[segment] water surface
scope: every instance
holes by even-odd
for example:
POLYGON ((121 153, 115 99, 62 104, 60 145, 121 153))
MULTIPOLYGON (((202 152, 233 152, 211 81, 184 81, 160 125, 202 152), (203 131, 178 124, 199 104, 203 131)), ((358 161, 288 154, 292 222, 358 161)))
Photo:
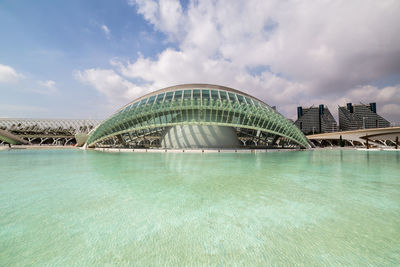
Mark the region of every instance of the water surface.
POLYGON ((326 151, 311 151, 246 154, 131 153, 108 153, 74 150, 12 150, 0 152, 0 266, 19 265, 170 265, 210 265, 214 266, 247 265, 255 266, 276 265, 400 265, 400 152, 338 150, 326 151))

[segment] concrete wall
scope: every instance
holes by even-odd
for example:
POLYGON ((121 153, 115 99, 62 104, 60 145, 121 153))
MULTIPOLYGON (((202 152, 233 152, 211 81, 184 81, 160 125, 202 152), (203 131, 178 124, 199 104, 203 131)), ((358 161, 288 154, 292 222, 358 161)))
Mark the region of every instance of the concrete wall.
POLYGON ((239 148, 239 141, 237 137, 236 132, 232 127, 216 126, 194 125, 184 125, 182 126, 176 126, 168 128, 162 138, 161 142, 161 146, 164 148, 234 148, 239 148))

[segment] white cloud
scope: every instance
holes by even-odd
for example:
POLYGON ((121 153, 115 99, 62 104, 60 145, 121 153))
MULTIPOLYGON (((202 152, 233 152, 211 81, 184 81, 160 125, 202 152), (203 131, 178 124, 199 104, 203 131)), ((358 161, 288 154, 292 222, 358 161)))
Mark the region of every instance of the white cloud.
POLYGON ((55 88, 55 84, 56 84, 54 81, 50 80, 45 80, 47 81, 39 81, 39 83, 40 85, 45 87, 49 89, 53 89, 55 88))
POLYGON ((111 32, 108 27, 104 24, 100 26, 101 30, 105 33, 107 39, 110 39, 111 37, 111 32))
POLYGON ((89 85, 93 87, 100 93, 106 96, 110 102, 115 108, 125 104, 130 100, 133 100, 133 98, 138 97, 143 92, 143 88, 139 87, 123 78, 113 70, 107 69, 89 69, 82 71, 75 71, 74 74, 75 79, 85 84, 89 85))
POLYGON ((57 90, 55 81, 51 80, 48 80, 44 81, 37 81, 37 84, 41 87, 38 89, 33 89, 34 92, 42 94, 53 94, 57 92, 59 90, 57 90))
POLYGON ((400 1, 391 0, 384 1, 366 0, 342 1, 296 1, 222 0, 218 1, 208 0, 191 1, 185 11, 177 0, 130 0, 129 2, 154 28, 167 36, 167 41, 173 42, 175 48, 167 48, 155 57, 140 57, 133 62, 119 62, 114 59, 111 65, 126 78, 118 77, 130 85, 121 88, 143 92, 181 83, 210 83, 230 86, 249 93, 278 108, 285 115, 295 118, 296 106, 324 103, 330 104, 332 113, 336 113, 337 104, 343 105, 346 101, 357 102, 366 100, 378 103, 378 107, 392 120, 400 120, 389 108, 399 103, 398 98, 399 86, 378 88, 369 84, 395 76, 400 78, 400 18, 396 11, 400 9, 400 1), (146 83, 129 82, 125 79, 137 79, 146 83))
POLYGON ((158 1, 150 0, 139 0, 135 1, 129 0, 128 3, 133 6, 137 6, 138 13, 144 16, 144 18, 152 24, 159 30, 167 34, 172 40, 178 37, 181 32, 183 26, 183 22, 184 18, 182 12, 182 8, 178 0, 162 0, 158 1))
POLYGON ((16 72, 12 67, 5 65, 0 64, 0 83, 12 83, 17 82, 24 77, 23 76, 23 75, 16 72))

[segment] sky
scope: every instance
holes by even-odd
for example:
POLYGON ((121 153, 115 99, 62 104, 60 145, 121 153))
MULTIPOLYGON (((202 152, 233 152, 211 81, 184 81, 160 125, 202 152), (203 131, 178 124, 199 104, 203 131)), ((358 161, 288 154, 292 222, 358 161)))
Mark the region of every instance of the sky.
POLYGON ((338 105, 376 102, 378 113, 396 125, 400 124, 400 1, 396 0, 223 0, 67 0, 0 0, 0 117, 105 119, 122 106, 143 94, 169 86, 186 83, 206 83, 227 86, 246 92, 277 108, 286 117, 296 120, 296 107, 325 104, 336 118, 338 105))

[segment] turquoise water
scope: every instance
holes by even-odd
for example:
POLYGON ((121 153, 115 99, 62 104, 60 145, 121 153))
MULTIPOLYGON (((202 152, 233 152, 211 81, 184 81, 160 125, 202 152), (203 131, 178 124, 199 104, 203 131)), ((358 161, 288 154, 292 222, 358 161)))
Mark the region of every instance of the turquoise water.
POLYGON ((68 150, 14 150, 0 152, 0 266, 21 265, 162 265, 220 266, 311 265, 400 265, 400 153, 378 151, 313 151, 249 154, 127 153, 104 153, 92 151, 68 150))

